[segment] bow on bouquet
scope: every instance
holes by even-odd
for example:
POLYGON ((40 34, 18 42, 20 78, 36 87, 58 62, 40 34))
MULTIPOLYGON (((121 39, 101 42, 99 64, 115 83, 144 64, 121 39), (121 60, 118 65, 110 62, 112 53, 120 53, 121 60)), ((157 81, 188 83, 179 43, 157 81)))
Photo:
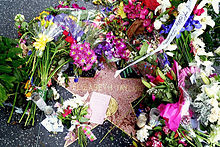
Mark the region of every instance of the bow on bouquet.
POLYGON ((83 147, 87 145, 87 141, 86 136, 92 141, 96 140, 96 138, 92 132, 91 130, 91 126, 89 124, 89 119, 91 116, 91 110, 89 107, 88 103, 86 103, 86 100, 88 96, 88 92, 84 97, 80 97, 79 95, 75 95, 74 98, 69 99, 63 102, 63 104, 56 103, 55 105, 58 109, 57 108, 57 113, 58 117, 62 122, 64 124, 69 128, 69 132, 65 138, 66 141, 64 146, 67 146, 71 144, 78 138, 78 144, 83 147))

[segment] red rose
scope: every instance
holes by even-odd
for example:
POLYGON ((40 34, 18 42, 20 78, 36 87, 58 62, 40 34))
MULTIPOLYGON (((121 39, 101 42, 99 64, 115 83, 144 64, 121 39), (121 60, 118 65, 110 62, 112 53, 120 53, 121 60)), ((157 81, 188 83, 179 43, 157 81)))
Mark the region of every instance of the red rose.
POLYGON ((67 36, 69 33, 68 31, 64 30, 63 33, 63 35, 67 36))
POLYGON ((74 41, 72 37, 71 36, 67 36, 65 40, 70 43, 73 43, 74 41))
POLYGON ((142 0, 142 1, 147 7, 148 8, 154 11, 160 4, 156 1, 158 0, 142 0))

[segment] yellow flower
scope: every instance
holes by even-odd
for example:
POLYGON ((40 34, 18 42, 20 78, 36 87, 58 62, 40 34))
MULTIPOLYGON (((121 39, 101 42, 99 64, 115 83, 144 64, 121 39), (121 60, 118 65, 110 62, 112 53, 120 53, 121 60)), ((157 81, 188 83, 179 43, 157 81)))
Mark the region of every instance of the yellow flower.
POLYGON ((28 80, 25 85, 24 89, 28 89, 27 88, 29 89, 31 86, 29 83, 31 82, 28 80), (29 87, 28 86, 29 84, 29 87))
POLYGON ((117 15, 121 16, 122 19, 126 18, 126 14, 123 9, 124 9, 124 5, 122 1, 121 0, 118 10, 117 15))
POLYGON ((46 43, 52 41, 53 39, 53 37, 48 36, 44 34, 40 33, 38 36, 38 38, 33 38, 37 41, 32 45, 37 49, 35 50, 39 50, 43 51, 45 49, 46 43))
POLYGON ((43 18, 47 17, 48 14, 49 16, 49 12, 43 11, 40 13, 40 17, 43 18))
POLYGON ((69 19, 70 18, 74 21, 76 22, 77 20, 77 18, 71 15, 69 15, 69 19))
POLYGON ((32 92, 28 92, 26 95, 26 97, 31 97, 32 92))

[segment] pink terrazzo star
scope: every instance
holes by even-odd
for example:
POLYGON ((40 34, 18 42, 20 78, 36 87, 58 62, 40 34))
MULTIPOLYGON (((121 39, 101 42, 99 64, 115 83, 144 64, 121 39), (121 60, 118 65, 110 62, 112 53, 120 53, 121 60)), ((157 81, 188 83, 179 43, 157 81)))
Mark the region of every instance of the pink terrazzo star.
POLYGON ((135 114, 134 114, 132 109, 131 102, 132 102, 141 96, 144 89, 144 85, 142 84, 141 79, 130 78, 124 79, 123 79, 119 76, 115 79, 114 76, 116 69, 109 69, 106 65, 106 68, 100 71, 95 77, 96 78, 86 78, 80 77, 78 82, 76 83, 74 82, 74 78, 70 78, 69 86, 67 89, 73 93, 78 94, 82 96, 88 91, 91 95, 92 91, 97 92, 104 94, 110 95, 114 98, 115 98, 118 104, 118 109, 116 113, 114 115, 107 118, 110 121, 129 135, 132 134, 134 137, 135 133, 135 132, 134 128, 136 120, 135 114))

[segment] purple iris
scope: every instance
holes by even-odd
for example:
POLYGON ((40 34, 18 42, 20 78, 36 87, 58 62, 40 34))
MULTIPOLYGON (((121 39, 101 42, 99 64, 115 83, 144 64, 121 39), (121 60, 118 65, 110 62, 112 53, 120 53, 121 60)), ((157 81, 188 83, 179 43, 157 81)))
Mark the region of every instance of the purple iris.
POLYGON ((32 51, 30 49, 27 54, 29 57, 32 53, 32 51))
POLYGON ((163 61, 164 67, 167 63, 170 67, 170 61, 169 63, 168 58, 166 54, 167 53, 163 53, 163 57, 164 57, 163 61))
MULTIPOLYGON (((195 26, 196 29, 200 29, 202 26, 198 20, 192 20, 194 19, 194 15, 191 15, 186 22, 184 26, 177 35, 176 38, 180 38, 181 36, 181 32, 184 32, 185 30, 188 31, 192 31, 195 26)), ((168 34, 172 27, 174 23, 175 19, 172 24, 171 22, 171 24, 166 26, 164 25, 162 25, 162 29, 164 29, 160 31, 160 34, 168 34)))
POLYGON ((163 30, 160 31, 160 34, 164 34, 162 33, 167 34, 168 34, 172 27, 174 23, 174 21, 169 25, 165 26, 163 23, 162 26, 161 26, 163 30))
POLYGON ((55 16, 54 20, 54 24, 55 23, 61 26, 63 30, 67 29, 68 27, 70 34, 71 34, 73 38, 77 39, 78 37, 82 37, 84 33, 84 32, 81 27, 76 24, 67 14, 62 13, 60 14, 55 16))
POLYGON ((105 13, 105 12, 108 13, 112 11, 113 7, 114 6, 110 7, 107 7, 102 9, 101 11, 105 13))

